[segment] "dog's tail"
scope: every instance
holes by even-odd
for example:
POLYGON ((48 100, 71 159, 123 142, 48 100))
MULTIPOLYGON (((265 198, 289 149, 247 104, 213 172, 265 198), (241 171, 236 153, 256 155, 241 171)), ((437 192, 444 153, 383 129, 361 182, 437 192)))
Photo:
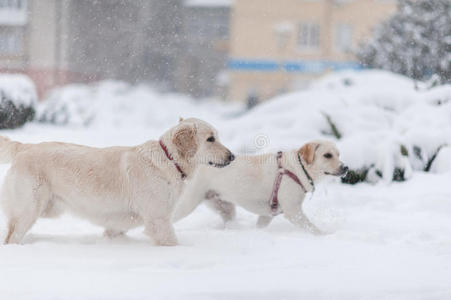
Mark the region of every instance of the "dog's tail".
POLYGON ((15 157, 18 152, 20 147, 22 144, 18 142, 12 141, 8 138, 3 136, 0 136, 0 164, 10 163, 15 157))

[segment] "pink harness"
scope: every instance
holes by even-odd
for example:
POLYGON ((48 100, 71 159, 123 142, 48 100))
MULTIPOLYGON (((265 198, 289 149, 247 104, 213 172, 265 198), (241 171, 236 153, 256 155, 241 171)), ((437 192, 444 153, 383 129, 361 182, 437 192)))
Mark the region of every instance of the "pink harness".
POLYGON ((278 213, 279 204, 278 197, 278 193, 283 175, 287 175, 288 176, 295 182, 299 185, 304 192, 304 193, 308 193, 306 189, 299 179, 297 175, 296 175, 292 172, 288 170, 283 168, 281 164, 282 153, 280 150, 277 154, 278 173, 275 180, 270 200, 270 205, 273 215, 277 215, 278 213))

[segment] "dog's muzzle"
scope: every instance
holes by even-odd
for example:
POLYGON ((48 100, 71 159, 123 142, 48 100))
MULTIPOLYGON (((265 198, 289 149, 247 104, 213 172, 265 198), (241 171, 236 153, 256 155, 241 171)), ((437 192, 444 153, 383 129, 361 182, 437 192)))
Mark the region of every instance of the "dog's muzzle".
POLYGON ((222 168, 229 165, 235 158, 235 156, 231 153, 230 153, 227 158, 227 160, 223 163, 219 163, 211 162, 210 160, 209 165, 219 168, 222 168))
POLYGON ((342 177, 346 176, 347 173, 349 169, 348 167, 342 164, 343 165, 340 165, 339 171, 337 173, 333 173, 325 172, 326 175, 338 176, 342 177))
POLYGON ((338 176, 345 177, 348 172, 349 169, 348 166, 346 166, 342 164, 340 167, 340 168, 338 176))

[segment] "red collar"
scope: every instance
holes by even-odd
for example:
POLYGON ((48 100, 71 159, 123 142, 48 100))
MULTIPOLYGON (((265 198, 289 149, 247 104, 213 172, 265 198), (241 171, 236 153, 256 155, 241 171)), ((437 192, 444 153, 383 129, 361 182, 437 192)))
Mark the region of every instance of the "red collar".
POLYGON ((159 143, 164 152, 166 156, 169 160, 173 161, 174 164, 177 170, 181 175, 181 179, 183 180, 187 177, 185 173, 183 171, 178 163, 174 161, 173 157, 172 157, 168 151, 168 150, 164 143, 160 140, 159 143))
POLYGON ((307 190, 299 179, 297 175, 296 175, 292 172, 288 170, 283 168, 281 164, 282 153, 280 150, 277 154, 278 173, 275 180, 270 200, 270 205, 273 215, 277 215, 278 213, 279 204, 278 197, 278 193, 283 175, 287 175, 288 176, 295 182, 299 185, 304 192, 305 193, 307 193, 307 190))

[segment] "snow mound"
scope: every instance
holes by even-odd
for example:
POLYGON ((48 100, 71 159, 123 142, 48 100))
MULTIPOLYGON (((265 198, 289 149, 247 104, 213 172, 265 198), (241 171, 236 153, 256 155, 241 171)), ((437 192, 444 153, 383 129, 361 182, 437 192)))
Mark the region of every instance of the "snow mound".
POLYGON ((25 75, 19 74, 0 74, 0 90, 3 98, 6 98, 14 103, 16 107, 22 106, 34 106, 37 102, 37 95, 36 88, 33 82, 30 78, 25 75))
POLYGON ((100 126, 118 128, 142 127, 165 128, 172 126, 181 117, 196 115, 196 116, 207 119, 216 118, 222 118, 234 114, 241 109, 239 105, 225 105, 219 101, 195 100, 184 95, 172 94, 162 94, 147 86, 131 86, 123 82, 115 81, 103 81, 92 85, 70 85, 54 90, 38 109, 38 120, 45 123, 51 123, 59 125, 82 126, 100 126))
POLYGON ((333 73, 317 81, 307 90, 293 93, 277 97, 261 105, 238 120, 234 135, 236 140, 233 144, 244 152, 252 148, 249 144, 255 136, 265 136, 268 143, 259 149, 254 148, 254 152, 263 152, 298 147, 309 140, 321 137, 332 139, 338 143, 344 161, 354 170, 372 170, 386 181, 409 179, 412 170, 430 171, 432 160, 442 145, 451 144, 451 85, 445 85, 426 90, 419 90, 415 82, 405 77, 384 71, 373 70, 369 71, 352 71, 333 73))
POLYGON ((0 74, 0 129, 10 129, 19 127, 27 122, 32 120, 35 114, 35 106, 37 102, 37 96, 36 89, 33 82, 27 76, 18 74, 0 74))

